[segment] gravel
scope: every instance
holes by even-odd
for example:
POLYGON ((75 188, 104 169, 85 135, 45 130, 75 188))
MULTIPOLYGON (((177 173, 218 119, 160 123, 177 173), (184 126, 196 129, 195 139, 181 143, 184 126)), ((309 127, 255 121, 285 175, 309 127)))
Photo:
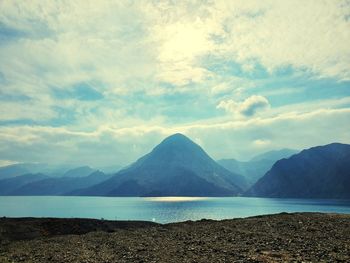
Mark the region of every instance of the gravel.
POLYGON ((190 221, 162 225, 150 222, 113 221, 86 219, 42 219, 24 218, 20 219, 8 218, 0 218, 0 262, 6 263, 11 262, 91 262, 140 262, 271 262, 350 262, 350 215, 311 213, 280 214, 218 221, 210 220, 190 221))

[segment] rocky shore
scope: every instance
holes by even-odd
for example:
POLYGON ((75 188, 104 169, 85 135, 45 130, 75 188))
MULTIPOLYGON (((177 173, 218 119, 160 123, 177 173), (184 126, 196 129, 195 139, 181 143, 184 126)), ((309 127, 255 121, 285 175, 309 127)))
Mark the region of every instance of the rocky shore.
POLYGON ((4 263, 15 262, 86 262, 181 262, 350 262, 350 215, 310 213, 280 214, 219 221, 203 220, 194 222, 190 221, 163 225, 150 222, 116 221, 85 219, 68 219, 0 218, 0 262, 4 263))

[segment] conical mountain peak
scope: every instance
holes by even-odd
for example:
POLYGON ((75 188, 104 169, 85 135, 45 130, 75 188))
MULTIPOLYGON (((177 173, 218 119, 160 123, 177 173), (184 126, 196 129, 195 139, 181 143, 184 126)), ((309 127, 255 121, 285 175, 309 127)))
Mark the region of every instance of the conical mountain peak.
POLYGON ((240 176, 233 174, 219 165, 197 144, 183 134, 177 133, 166 138, 150 152, 142 157, 126 169, 122 170, 109 180, 96 186, 86 190, 83 194, 92 195, 103 193, 107 195, 120 196, 128 195, 145 196, 155 195, 162 196, 176 196, 180 195, 189 196, 229 196, 236 195, 242 191, 239 186, 236 185, 236 181, 245 180, 240 176))
POLYGON ((178 153, 181 152, 181 154, 177 154, 173 157, 182 158, 180 157, 185 158, 191 159, 196 156, 200 155, 204 156, 209 159, 210 157, 206 154, 202 148, 190 139, 184 135, 180 133, 176 133, 166 138, 152 150, 151 155, 174 155, 174 153, 178 153))
POLYGON ((176 133, 174 134, 169 136, 164 139, 159 145, 171 143, 190 143, 194 144, 194 142, 186 136, 180 133, 176 133))

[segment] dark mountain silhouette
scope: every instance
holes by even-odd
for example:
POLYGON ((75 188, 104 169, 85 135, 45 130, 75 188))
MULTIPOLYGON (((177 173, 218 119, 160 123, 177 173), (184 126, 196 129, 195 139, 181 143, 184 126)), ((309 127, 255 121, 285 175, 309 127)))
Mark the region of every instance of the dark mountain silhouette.
POLYGON ((243 175, 246 179, 249 187, 256 183, 262 176, 264 176, 267 171, 270 170, 274 163, 280 159, 287 158, 298 152, 299 151, 288 149, 281 149, 283 150, 271 151, 258 155, 254 157, 249 161, 240 161, 233 159, 224 159, 216 161, 222 166, 230 171, 234 173, 243 175))
POLYGON ((42 180, 48 178, 48 176, 41 174, 27 174, 19 176, 18 176, 1 180, 0 181, 0 195, 7 195, 19 188, 20 188, 25 185, 33 182, 42 180))
POLYGON ((230 172, 216 163, 213 159, 208 156, 202 148, 185 136, 181 134, 174 134, 164 140, 149 153, 144 156, 128 167, 122 170, 108 180, 92 187, 75 192, 75 194, 80 195, 117 196, 190 196, 231 196, 236 195, 242 192, 241 186, 245 187, 246 183, 244 177, 230 172))
POLYGON ((77 189, 88 187, 92 186, 108 179, 112 175, 107 175, 99 171, 97 171, 85 177, 62 177, 48 178, 28 183, 8 193, 8 195, 67 195, 73 191, 77 189))
POLYGON ((250 190, 245 193, 246 196, 273 197, 290 198, 350 198, 350 145, 336 143, 315 147, 305 150, 287 159, 283 159, 276 162, 273 166, 250 190))

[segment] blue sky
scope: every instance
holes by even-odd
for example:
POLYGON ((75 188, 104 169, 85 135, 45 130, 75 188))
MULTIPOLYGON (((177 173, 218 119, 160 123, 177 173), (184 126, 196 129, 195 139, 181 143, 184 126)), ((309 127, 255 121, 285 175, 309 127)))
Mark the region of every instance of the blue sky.
POLYGON ((164 138, 176 132, 182 132, 198 143, 215 159, 226 158, 248 159, 254 155, 269 150, 284 148, 301 149, 333 142, 350 143, 350 1, 176 1, 28 1, 13 1, 5 0, 0 2, 0 165, 21 162, 33 162, 86 164, 97 167, 128 164, 147 152, 164 138))

